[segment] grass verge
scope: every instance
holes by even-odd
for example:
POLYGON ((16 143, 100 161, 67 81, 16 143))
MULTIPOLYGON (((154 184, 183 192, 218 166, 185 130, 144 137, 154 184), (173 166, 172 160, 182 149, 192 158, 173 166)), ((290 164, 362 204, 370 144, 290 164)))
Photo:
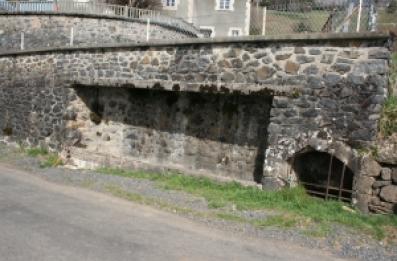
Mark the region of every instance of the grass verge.
POLYGON ((397 97, 395 96, 391 96, 389 97, 388 97, 383 107, 380 123, 380 134, 384 137, 388 137, 395 133, 397 133, 397 97))
POLYGON ((32 147, 34 148, 20 149, 25 152, 28 156, 38 158, 40 159, 40 167, 44 168, 55 167, 62 165, 63 165, 62 159, 55 153, 50 153, 47 149, 40 147, 32 147))
MULTIPOLYGON (((267 226, 294 227, 299 226, 311 226, 315 225, 321 227, 323 231, 327 231, 334 224, 340 224, 345 226, 370 235, 380 240, 386 237, 388 229, 397 227, 397 216, 370 215, 366 215, 356 212, 347 211, 343 209, 344 204, 336 201, 326 201, 308 196, 303 188, 298 187, 291 189, 287 189, 276 192, 265 191, 252 187, 245 187, 235 182, 220 183, 204 177, 199 177, 189 176, 173 173, 163 174, 143 172, 141 171, 136 172, 119 169, 103 168, 98 170, 102 174, 141 179, 153 180, 157 185, 165 189, 183 191, 194 195, 203 197, 208 201, 208 205, 213 208, 221 208, 227 205, 233 205, 240 210, 249 210, 272 209, 282 211, 284 214, 264 220, 259 220, 254 224, 260 227, 267 226)), ((231 219, 243 221, 241 218, 222 213, 225 219, 231 219)))

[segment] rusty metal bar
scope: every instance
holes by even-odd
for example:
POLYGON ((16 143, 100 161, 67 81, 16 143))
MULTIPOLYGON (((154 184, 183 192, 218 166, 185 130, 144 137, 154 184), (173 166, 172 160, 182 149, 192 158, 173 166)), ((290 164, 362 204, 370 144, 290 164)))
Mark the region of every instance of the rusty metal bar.
MULTIPOLYGON (((321 192, 310 190, 305 190, 310 194, 316 195, 324 197, 325 195, 326 194, 321 192)), ((351 198, 348 198, 341 196, 340 199, 348 202, 351 202, 351 198)), ((335 195, 329 194, 328 197, 338 199, 339 197, 335 195)))
POLYGON ((339 193, 338 195, 339 197, 339 201, 342 195, 342 192, 344 180, 345 170, 346 170, 346 166, 344 163, 343 166, 342 173, 341 177, 339 189, 339 193))
MULTIPOLYGON (((300 182, 300 184, 308 186, 312 186, 314 187, 326 189, 327 186, 321 185, 310 183, 304 182, 300 182)), ((330 186, 328 186, 329 190, 335 190, 339 191, 340 189, 336 187, 330 186)), ((346 192, 351 193, 354 191, 350 190, 341 188, 342 192, 346 192)))
POLYGON ((331 175, 333 159, 333 154, 330 155, 330 160, 328 172, 328 176, 327 183, 326 192, 325 199, 327 200, 328 198, 329 190, 331 175))

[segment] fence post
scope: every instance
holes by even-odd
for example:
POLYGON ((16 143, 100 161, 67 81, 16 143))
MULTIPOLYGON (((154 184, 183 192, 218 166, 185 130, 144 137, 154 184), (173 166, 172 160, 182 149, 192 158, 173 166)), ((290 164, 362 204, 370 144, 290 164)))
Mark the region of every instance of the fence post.
POLYGON ((75 28, 71 27, 70 34, 70 46, 73 46, 74 42, 74 29, 75 28))
POLYGON ((24 32, 21 32, 21 36, 20 49, 23 50, 24 50, 25 40, 24 32))
POLYGON ((146 41, 149 42, 150 38, 150 18, 148 18, 147 21, 147 30, 146 41))
POLYGON ((267 15, 267 7, 265 6, 263 10, 263 18, 262 31, 262 35, 264 36, 266 35, 266 31, 267 15))
POLYGON ((362 1, 364 0, 360 0, 359 3, 359 8, 358 12, 357 25, 356 31, 359 32, 360 30, 361 21, 362 11, 362 1))

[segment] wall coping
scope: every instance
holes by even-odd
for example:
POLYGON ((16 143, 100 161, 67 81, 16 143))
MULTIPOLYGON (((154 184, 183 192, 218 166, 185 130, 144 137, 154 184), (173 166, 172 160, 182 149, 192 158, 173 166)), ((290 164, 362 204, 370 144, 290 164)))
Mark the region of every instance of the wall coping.
MULTIPOLYGON (((48 11, 49 12, 38 12, 30 11, 14 13, 5 11, 0 11, 0 16, 62 16, 66 17, 85 18, 97 19, 112 20, 116 20, 130 22, 135 22, 143 24, 147 23, 146 19, 133 18, 129 17, 116 16, 106 15, 93 14, 73 13, 56 13, 48 11)), ((153 20, 151 20, 151 24, 152 24, 164 27, 192 37, 198 37, 190 32, 188 32, 176 26, 161 22, 153 20)))
POLYGON ((384 45, 387 46, 392 39, 391 35, 387 33, 377 32, 365 32, 363 33, 323 33, 301 34, 274 36, 255 36, 233 37, 203 38, 168 40, 156 40, 143 43, 137 43, 107 44, 97 45, 77 46, 73 47, 69 46, 61 47, 49 47, 15 51, 0 52, 0 57, 30 55, 35 54, 62 53, 66 53, 82 51, 102 51, 102 52, 118 50, 126 50, 143 48, 164 47, 170 47, 196 45, 214 45, 231 44, 260 43, 264 44, 269 43, 277 43, 281 44, 288 43, 300 43, 305 42, 311 44, 326 42, 332 42, 337 45, 343 41, 352 41, 356 42, 373 41, 384 41, 384 45))

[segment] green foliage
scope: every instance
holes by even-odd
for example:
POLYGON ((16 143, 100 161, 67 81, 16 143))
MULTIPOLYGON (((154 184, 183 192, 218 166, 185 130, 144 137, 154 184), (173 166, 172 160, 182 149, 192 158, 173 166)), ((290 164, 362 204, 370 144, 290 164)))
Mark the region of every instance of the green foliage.
POLYGON ((57 154, 48 152, 49 151, 45 148, 41 147, 29 148, 26 149, 22 147, 19 148, 21 148, 21 152, 25 152, 28 156, 40 158, 41 162, 39 167, 45 168, 52 167, 56 167, 62 165, 63 165, 63 163, 61 159, 57 154))
MULTIPOLYGON (((290 227, 298 224, 310 222, 314 223, 325 228, 329 228, 333 223, 346 225, 346 226, 372 235, 378 239, 385 237, 385 230, 389 226, 397 227, 397 216, 370 216, 359 213, 346 211, 343 207, 345 205, 336 201, 326 201, 308 196, 303 188, 299 187, 290 189, 286 189, 276 192, 264 191, 254 187, 247 187, 235 182, 222 183, 214 181, 208 178, 183 175, 174 173, 161 174, 155 173, 135 172, 118 169, 114 169, 105 168, 99 170, 100 173, 125 177, 144 179, 148 179, 154 181, 159 186, 165 189, 183 191, 206 199, 210 207, 217 208, 221 208, 229 205, 233 205, 240 210, 277 209, 287 214, 280 216, 256 222, 255 225, 260 226, 271 226, 290 227)), ((240 219, 237 217, 224 216, 228 219, 240 219)))
POLYGON ((50 153, 52 154, 48 154, 41 163, 40 166, 40 167, 45 168, 55 167, 63 165, 63 162, 61 158, 56 154, 50 153))
POLYGON ((395 96, 390 96, 386 101, 383 107, 382 114, 380 122, 380 134, 384 137, 388 137, 392 135, 397 132, 397 97, 395 96))
POLYGON ((40 147, 36 148, 29 148, 25 150, 25 151, 28 156, 35 157, 48 155, 48 150, 44 148, 40 147))

